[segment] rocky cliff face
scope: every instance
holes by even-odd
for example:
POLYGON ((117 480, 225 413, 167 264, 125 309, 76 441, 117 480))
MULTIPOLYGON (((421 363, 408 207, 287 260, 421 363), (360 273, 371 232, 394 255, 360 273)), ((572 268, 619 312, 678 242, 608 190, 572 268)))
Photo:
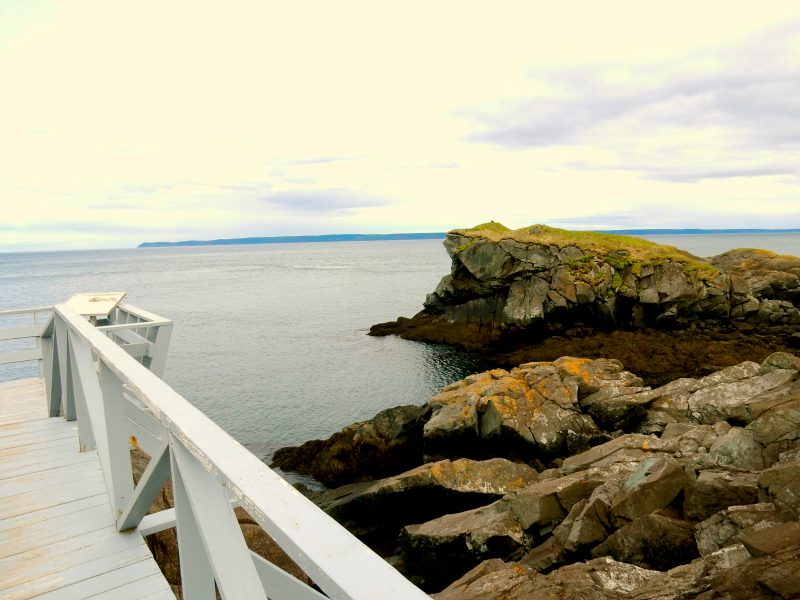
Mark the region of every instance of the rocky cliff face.
POLYGON ((800 295, 800 259, 781 257, 762 251, 735 251, 708 261, 673 248, 630 237, 562 231, 539 225, 512 232, 497 224, 488 224, 469 230, 458 230, 448 233, 444 245, 452 260, 451 271, 427 297, 424 310, 413 319, 375 327, 374 333, 398 333, 440 341, 454 341, 468 347, 481 347, 520 333, 535 338, 559 333, 577 325, 603 329, 687 327, 694 323, 712 327, 742 320, 774 327, 800 326, 800 311, 792 304, 800 295))
MULTIPOLYGON (((616 351, 608 352, 607 331, 645 332, 692 330, 685 343, 701 340, 706 356, 696 361, 718 367, 731 365, 744 359, 761 360, 771 352, 800 346, 800 311, 794 304, 800 300, 800 259, 759 250, 736 250, 705 260, 674 248, 631 237, 559 230, 539 225, 512 231, 492 222, 469 230, 448 232, 444 245, 452 260, 451 271, 425 300, 423 311, 413 317, 373 326, 372 335, 396 334, 415 340, 449 343, 492 355, 518 353, 505 365, 531 360, 548 360, 577 351, 559 342, 549 351, 518 354, 520 347, 538 345, 552 337, 583 338, 581 355, 613 357, 640 368, 640 375, 650 375, 636 360, 637 353, 649 345, 641 336, 628 342, 619 339, 616 351), (728 344, 755 330, 760 337, 756 343, 749 334, 748 348, 737 347, 738 354, 720 359, 728 344), (599 332, 604 333, 597 339, 586 339, 599 332)), ((666 377, 688 372, 679 364, 662 366, 666 377)), ((697 356, 697 348, 673 348, 675 356, 697 356)))

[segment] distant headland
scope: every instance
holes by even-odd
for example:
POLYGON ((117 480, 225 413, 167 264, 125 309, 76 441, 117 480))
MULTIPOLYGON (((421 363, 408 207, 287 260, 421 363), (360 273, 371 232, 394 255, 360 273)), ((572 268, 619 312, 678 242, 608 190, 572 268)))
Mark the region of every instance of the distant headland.
POLYGON ((433 233, 407 233, 385 234, 340 234, 258 237, 205 240, 194 240, 171 242, 146 242, 139 244, 138 248, 157 247, 188 246, 223 245, 240 245, 263 244, 292 243, 335 242, 406 240, 435 239, 445 239, 445 232, 437 232, 433 233))
MULTIPOLYGON (((266 244, 289 243, 340 242, 365 241, 408 240, 445 239, 445 232, 425 232, 423 233, 363 234, 336 234, 260 237, 252 237, 206 240, 200 240, 144 242, 138 245, 138 248, 186 246, 266 244)), ((745 229, 633 229, 595 230, 595 232, 623 235, 730 234, 787 233, 800 233, 800 228, 788 229, 763 229, 747 228, 745 229)))

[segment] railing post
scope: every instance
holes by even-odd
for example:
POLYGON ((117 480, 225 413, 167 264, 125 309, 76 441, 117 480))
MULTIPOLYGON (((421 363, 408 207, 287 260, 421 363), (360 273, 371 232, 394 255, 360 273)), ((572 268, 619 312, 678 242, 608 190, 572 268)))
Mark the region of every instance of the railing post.
POLYGON ((129 437, 127 433, 125 412, 123 403, 125 402, 123 385, 114 372, 101 360, 100 365, 99 379, 103 397, 101 405, 105 432, 104 440, 97 440, 98 444, 103 444, 106 448, 107 469, 105 474, 115 520, 119 518, 125 508, 132 498, 134 489, 129 446, 129 437))
POLYGON ((43 374, 45 380, 48 410, 48 416, 53 417, 59 415, 61 400, 60 372, 56 342, 55 319, 56 317, 54 313, 50 318, 41 335, 42 352, 44 365, 43 374))
POLYGON ((212 567, 205 552, 202 538, 196 518, 192 511, 185 484, 178 468, 172 449, 170 447, 170 461, 172 477, 176 522, 176 529, 183 596, 188 600, 216 600, 215 585, 212 567))
POLYGON ((103 401, 102 394, 91 352, 86 342, 74 336, 70 332, 69 349, 69 358, 73 373, 73 382, 78 428, 80 452, 97 448, 94 430, 95 421, 101 417, 97 415, 93 416, 89 407, 102 405, 103 401))
POLYGON ((174 478, 176 478, 176 469, 189 505, 204 549, 220 592, 224 598, 246 600, 268 600, 260 578, 256 570, 224 487, 214 476, 202 467, 180 442, 173 438, 170 443, 174 478))
POLYGON ((153 349, 150 355, 150 362, 149 367, 150 371, 160 378, 162 378, 164 373, 168 349, 171 337, 172 327, 172 323, 154 327, 154 334, 148 334, 149 341, 153 342, 153 349))
POLYGON ((51 406, 51 416, 56 416, 61 415, 68 421, 75 419, 74 402, 74 392, 72 378, 72 371, 69 359, 69 342, 68 327, 60 317, 55 316, 56 341, 57 348, 60 385, 61 392, 60 403, 58 413, 52 415, 52 403, 51 406))

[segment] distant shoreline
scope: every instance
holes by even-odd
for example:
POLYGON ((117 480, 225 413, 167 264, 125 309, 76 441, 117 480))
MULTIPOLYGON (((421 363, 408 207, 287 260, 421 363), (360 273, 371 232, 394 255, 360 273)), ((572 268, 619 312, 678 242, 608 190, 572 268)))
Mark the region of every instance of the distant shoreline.
MULTIPOLYGON (((424 233, 366 234, 339 234, 234 238, 207 240, 191 240, 171 242, 162 241, 154 242, 143 242, 136 247, 139 248, 190 246, 243 245, 289 243, 338 242, 369 241, 410 240, 444 239, 446 232, 428 232, 424 233)), ((622 235, 693 235, 736 234, 763 234, 800 233, 800 229, 751 229, 631 229, 593 230, 598 232, 622 235)))

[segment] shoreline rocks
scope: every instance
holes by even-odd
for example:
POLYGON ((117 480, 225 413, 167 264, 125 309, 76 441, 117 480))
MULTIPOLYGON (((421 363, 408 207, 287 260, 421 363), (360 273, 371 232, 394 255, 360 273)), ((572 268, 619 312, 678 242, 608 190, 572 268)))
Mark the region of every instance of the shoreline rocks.
MULTIPOLYGON (((800 586, 800 542, 794 528, 800 528, 800 358, 779 352, 758 363, 744 362, 700 378, 683 378, 652 389, 617 361, 564 358, 555 361, 524 364, 510 370, 494 369, 448 386, 414 413, 420 443, 401 447, 412 467, 365 481, 363 469, 339 476, 352 482, 314 497, 316 502, 419 585, 441 598, 480 598, 575 597, 666 599, 705 594, 703 598, 738 598, 741 586, 749 590, 749 597, 790 597, 800 586), (739 572, 750 574, 744 583, 739 572)), ((342 464, 351 463, 345 438, 350 435, 353 457, 364 451, 359 433, 364 425, 359 423, 314 446, 323 457, 334 450, 342 464)), ((289 448, 282 454, 301 464, 306 452, 289 448)))

